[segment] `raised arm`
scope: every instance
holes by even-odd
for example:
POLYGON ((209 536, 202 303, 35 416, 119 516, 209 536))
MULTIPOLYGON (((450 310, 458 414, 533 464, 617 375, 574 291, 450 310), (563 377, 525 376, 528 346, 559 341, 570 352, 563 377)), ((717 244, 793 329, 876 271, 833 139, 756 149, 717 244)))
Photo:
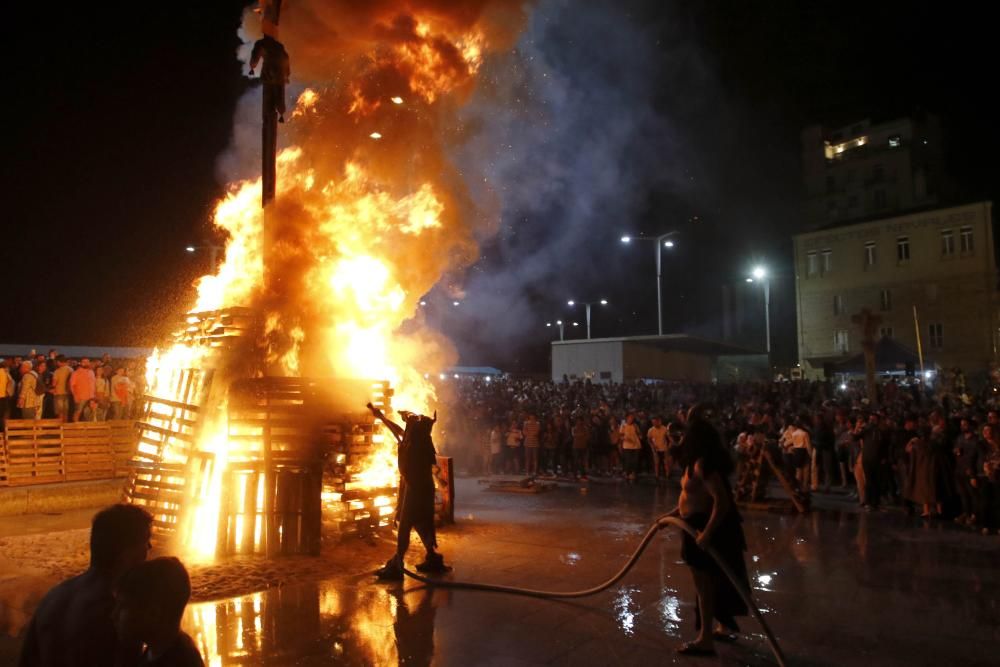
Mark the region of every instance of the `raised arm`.
POLYGON ((366 406, 373 414, 378 419, 386 425, 396 438, 401 443, 405 429, 387 418, 381 410, 369 402, 366 406))

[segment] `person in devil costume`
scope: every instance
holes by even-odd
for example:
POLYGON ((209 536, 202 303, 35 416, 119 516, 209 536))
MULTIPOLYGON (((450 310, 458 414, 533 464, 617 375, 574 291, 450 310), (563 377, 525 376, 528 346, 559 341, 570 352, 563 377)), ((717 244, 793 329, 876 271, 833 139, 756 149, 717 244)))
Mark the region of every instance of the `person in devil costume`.
POLYGON ((403 411, 399 411, 405 422, 405 428, 388 419, 381 410, 369 403, 367 407, 394 435, 398 443, 398 466, 401 477, 397 510, 398 531, 396 552, 376 574, 380 580, 401 580, 403 576, 404 557, 409 547, 411 528, 416 530, 426 550, 426 559, 416 567, 420 572, 439 573, 451 570, 445 564, 442 556, 434 550, 437 546, 435 531, 434 508, 435 487, 432 468, 436 465, 436 453, 431 435, 432 428, 437 418, 436 413, 432 418, 403 411))

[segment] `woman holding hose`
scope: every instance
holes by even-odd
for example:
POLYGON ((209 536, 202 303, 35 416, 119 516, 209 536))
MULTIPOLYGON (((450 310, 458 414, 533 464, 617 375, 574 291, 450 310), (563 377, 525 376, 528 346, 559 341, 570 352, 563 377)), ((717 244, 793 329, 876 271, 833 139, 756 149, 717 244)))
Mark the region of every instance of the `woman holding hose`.
POLYGON ((734 617, 748 614, 748 609, 738 591, 705 549, 711 547, 735 574, 743 586, 749 589, 744 553, 746 546, 741 517, 734 502, 728 478, 733 469, 733 463, 716 430, 707 420, 702 406, 694 405, 688 413, 686 432, 675 453, 683 472, 679 503, 676 513, 698 531, 697 539, 683 533, 682 557, 692 571, 697 594, 696 640, 681 645, 677 652, 688 655, 715 655, 714 640, 735 641, 734 633, 740 631, 734 617))

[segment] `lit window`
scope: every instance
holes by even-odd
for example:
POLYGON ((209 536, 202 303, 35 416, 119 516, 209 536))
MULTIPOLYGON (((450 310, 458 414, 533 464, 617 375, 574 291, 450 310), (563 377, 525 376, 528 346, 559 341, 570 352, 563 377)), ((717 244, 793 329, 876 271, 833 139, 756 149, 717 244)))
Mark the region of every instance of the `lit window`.
POLYGON ((876 246, 875 242, 865 242, 865 254, 864 265, 867 269, 875 266, 877 257, 876 250, 876 246))
POLYGON ((819 270, 819 258, 816 251, 810 251, 807 255, 807 276, 814 276, 818 274, 819 270))
POLYGON ((880 330, 880 335, 882 338, 891 339, 893 338, 893 327, 882 327, 880 330))
POLYGON ((909 238, 906 236, 901 236, 897 238, 897 262, 907 262, 910 258, 910 249, 909 238))
POLYGON ((885 311, 891 310, 892 306, 891 291, 888 289, 882 289, 880 293, 880 310, 885 311))
POLYGON ((833 299, 833 305, 834 315, 842 315, 844 312, 844 306, 843 299, 842 295, 835 295, 833 299))
POLYGON ((901 146, 901 135, 895 135, 890 137, 888 141, 890 148, 897 148, 901 146))
POLYGON ((822 273, 829 273, 832 269, 832 250, 828 249, 824 249, 822 252, 822 273))
POLYGON ((950 256, 955 254, 955 243, 954 234, 952 229, 945 229, 941 231, 941 252, 942 256, 950 256))
POLYGON ((835 350, 840 353, 847 353, 849 349, 848 336, 848 330, 835 330, 834 344, 835 350))
POLYGON ((943 325, 940 323, 929 324, 929 338, 930 348, 939 349, 943 348, 943 325))
POLYGON ((964 226, 960 228, 960 236, 961 250, 962 254, 971 254, 974 250, 974 243, 973 228, 970 226, 964 226))

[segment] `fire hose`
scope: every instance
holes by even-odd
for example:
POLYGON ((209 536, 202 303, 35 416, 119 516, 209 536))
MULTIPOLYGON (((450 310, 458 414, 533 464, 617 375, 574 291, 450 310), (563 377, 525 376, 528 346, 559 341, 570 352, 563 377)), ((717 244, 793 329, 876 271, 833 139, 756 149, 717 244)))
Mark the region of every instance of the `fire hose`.
MULTIPOLYGON (((663 515, 652 524, 640 543, 621 569, 610 579, 594 587, 578 591, 547 591, 507 586, 469 582, 451 581, 427 578, 404 568, 403 572, 408 576, 427 585, 448 588, 503 593, 547 599, 567 599, 587 597, 601 592, 616 584, 629 572, 657 533, 668 526, 674 526, 696 539, 697 533, 689 524, 678 517, 663 515)), ((735 588, 763 630, 768 644, 780 667, 785 667, 786 661, 773 633, 765 621, 760 610, 754 602, 751 593, 742 583, 713 547, 707 546, 703 548, 713 559, 735 588)))

